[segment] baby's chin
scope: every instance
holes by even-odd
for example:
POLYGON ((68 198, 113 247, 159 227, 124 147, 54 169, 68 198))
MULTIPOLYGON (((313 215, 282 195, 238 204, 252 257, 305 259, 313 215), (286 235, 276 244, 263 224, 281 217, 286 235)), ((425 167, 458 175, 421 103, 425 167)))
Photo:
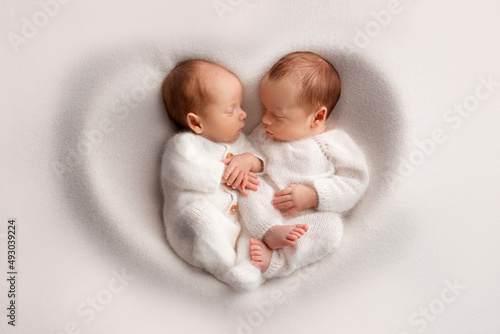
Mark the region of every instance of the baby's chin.
POLYGON ((225 137, 224 138, 222 137, 219 138, 215 137, 210 137, 202 135, 205 138, 214 142, 221 143, 233 143, 237 141, 240 137, 240 132, 239 132, 234 135, 234 136, 229 138, 225 137))
POLYGON ((290 139, 279 137, 278 137, 274 134, 269 135, 267 136, 270 137, 273 141, 280 142, 284 142, 298 140, 296 139, 290 139))
POLYGON ((240 137, 240 133, 238 133, 235 138, 235 139, 230 142, 236 142, 240 137))
POLYGON ((282 140, 281 139, 276 137, 276 135, 266 130, 266 132, 265 132, 267 137, 271 138, 274 141, 284 141, 282 140))
POLYGON ((240 133, 237 133, 234 137, 229 139, 230 138, 225 138, 217 142, 226 143, 233 143, 237 141, 240 137, 240 133))

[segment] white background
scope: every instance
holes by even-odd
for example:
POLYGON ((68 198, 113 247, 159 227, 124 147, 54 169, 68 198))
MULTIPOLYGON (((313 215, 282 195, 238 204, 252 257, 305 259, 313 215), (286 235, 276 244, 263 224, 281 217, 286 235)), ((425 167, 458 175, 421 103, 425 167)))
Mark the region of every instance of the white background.
MULTIPOLYGON (((9 39, 12 33, 22 36, 23 17, 33 22, 33 16, 42 10, 38 1, 0 1, 0 111, 1 115, 0 206, 0 296, 0 332, 9 333, 70 333, 73 322, 77 333, 201 333, 271 333, 332 333, 500 333, 500 227, 499 126, 500 86, 455 128, 443 118, 447 110, 473 96, 482 76, 500 83, 499 6, 498 1, 400 0, 398 13, 370 38, 369 45, 362 47, 356 41, 357 34, 376 22, 373 13, 389 9, 391 1, 352 2, 348 1, 224 1, 232 10, 221 13, 212 1, 72 1, 64 5, 16 52, 9 39), (271 311, 258 309, 259 298, 250 298, 255 318, 248 318, 251 312, 234 309, 221 299, 185 294, 178 284, 173 285, 154 260, 139 268, 110 250, 119 238, 111 240, 90 233, 86 225, 101 224, 105 231, 107 221, 91 222, 94 213, 88 212, 88 221, 68 205, 68 190, 85 186, 74 183, 66 188, 53 169, 53 160, 57 156, 59 132, 65 129, 64 105, 71 105, 64 86, 79 67, 91 66, 94 57, 145 42, 161 45, 167 40, 183 45, 199 42, 209 54, 212 41, 219 52, 224 44, 233 52, 240 50, 241 58, 234 61, 236 67, 259 58, 255 65, 259 70, 297 45, 336 44, 338 49, 361 54, 391 83, 405 120, 405 149, 400 158, 407 159, 419 148, 416 142, 431 138, 434 129, 441 128, 447 138, 389 195, 385 195, 364 225, 352 228, 345 242, 352 246, 341 250, 337 277, 319 287, 301 281, 299 298, 289 293, 282 304, 275 303, 271 311), (7 219, 15 218, 18 226, 18 288, 16 328, 7 325, 6 249, 7 219), (112 299, 90 322, 76 311, 81 304, 103 292, 122 267, 134 277, 121 292, 112 295, 112 299), (440 311, 431 318, 415 323, 410 320, 413 314, 433 305, 440 311), (462 288, 449 303, 440 302, 448 282, 458 282, 462 288), (350 257, 353 244, 364 250, 350 257), (240 320, 250 325, 243 329, 240 320)), ((147 212, 136 217, 145 221, 159 212, 147 212)), ((258 104, 250 94, 246 101, 252 107, 258 104)), ((134 129, 113 133, 118 139, 134 129)), ((242 305, 246 296, 233 297, 242 305)), ((112 205, 113 200, 104 200, 102 206, 112 205)), ((127 200, 122 192, 115 201, 127 200)))

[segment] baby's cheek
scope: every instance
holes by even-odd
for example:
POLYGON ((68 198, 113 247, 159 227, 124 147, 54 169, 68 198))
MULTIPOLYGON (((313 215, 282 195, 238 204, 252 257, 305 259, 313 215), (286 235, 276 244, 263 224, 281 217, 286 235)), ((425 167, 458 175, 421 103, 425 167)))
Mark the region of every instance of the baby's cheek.
POLYGON ((282 120, 277 120, 275 123, 275 129, 279 131, 286 131, 287 127, 282 120))

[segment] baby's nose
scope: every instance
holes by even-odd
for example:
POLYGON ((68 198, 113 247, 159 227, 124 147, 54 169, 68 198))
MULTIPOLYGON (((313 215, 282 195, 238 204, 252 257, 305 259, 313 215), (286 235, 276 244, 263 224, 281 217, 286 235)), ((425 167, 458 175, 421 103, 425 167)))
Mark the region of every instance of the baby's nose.
POLYGON ((242 120, 246 118, 247 117, 247 113, 243 110, 241 109, 240 117, 242 120))
POLYGON ((267 124, 265 125, 269 125, 270 124, 268 114, 267 112, 264 112, 262 116, 262 123, 267 124))

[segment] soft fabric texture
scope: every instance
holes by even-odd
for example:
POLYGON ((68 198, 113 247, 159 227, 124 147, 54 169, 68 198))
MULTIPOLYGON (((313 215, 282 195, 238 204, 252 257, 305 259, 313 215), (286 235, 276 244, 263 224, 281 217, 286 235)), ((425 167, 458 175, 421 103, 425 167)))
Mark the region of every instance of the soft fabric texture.
POLYGON ((220 280, 236 288, 249 289, 256 287, 261 281, 260 272, 248 262, 239 262, 238 270, 243 270, 245 275, 236 273, 234 269, 237 257, 236 244, 241 229, 237 217, 239 192, 220 183, 226 166, 222 160, 231 156, 246 153, 256 153, 243 133, 235 143, 217 143, 191 132, 182 132, 173 136, 166 145, 162 160, 161 171, 161 179, 164 197, 163 216, 166 228, 166 234, 170 244, 176 253, 189 264, 206 270, 220 280))
MULTIPOLYGON (((88 231, 90 239, 104 238, 108 253, 121 257, 126 253, 132 268, 153 267, 152 276, 160 275, 168 277, 169 284, 182 294, 187 294, 197 299, 199 295, 222 302, 232 297, 237 309, 246 308, 249 300, 255 301, 272 291, 274 284, 269 280, 245 300, 232 295, 233 289, 206 272, 194 269, 177 255, 166 240, 163 213, 163 193, 160 177, 160 163, 165 144, 176 132, 166 113, 160 90, 162 80, 178 62, 187 58, 201 58, 214 61, 235 73, 243 83, 243 106, 247 114, 245 132, 249 133, 260 121, 261 113, 258 86, 261 78, 274 62, 288 52, 303 49, 314 51, 334 64, 342 77, 343 87, 342 97, 336 107, 337 113, 328 119, 327 124, 342 126, 362 149, 369 163, 371 178, 367 196, 345 220, 344 241, 349 227, 378 226, 374 218, 366 219, 371 211, 390 194, 390 176, 396 167, 397 158, 403 147, 402 130, 404 119, 398 107, 398 100, 385 76, 368 60, 359 54, 331 45, 315 44, 305 41, 299 45, 284 47, 292 40, 282 41, 275 45, 271 56, 263 53, 258 57, 247 54, 244 62, 237 56, 249 41, 228 44, 222 41, 205 44, 196 39, 189 42, 181 41, 142 43, 95 54, 90 62, 82 56, 82 65, 73 70, 64 84, 65 91, 74 94, 74 98, 62 100, 61 110, 65 110, 55 124, 59 136, 55 142, 54 156, 48 167, 56 176, 65 192, 65 200, 78 217, 82 217, 81 229, 88 231), (100 93, 103 86, 108 88, 107 94, 100 93), (373 91, 373 82, 378 83, 373 91), (157 270, 162 274, 153 274, 157 270)), ((331 276, 337 256, 332 256, 313 266, 319 273, 310 279, 319 283, 331 276)))
MULTIPOLYGON (((479 78, 499 82, 500 2, 496 0, 472 1, 392 1, 206 0, 178 1, 91 0, 87 1, 3 0, 0 6, 0 86, 1 136, 0 195, 0 256, 6 261, 7 219, 17 218, 19 243, 18 320, 15 328, 6 324, 5 308, 0 333, 53 333, 131 334, 190 333, 225 334, 248 333, 373 333, 500 333, 500 251, 500 205, 499 153, 500 93, 499 85, 479 88, 482 100, 475 100, 476 88, 483 84, 479 78), (248 113, 245 130, 247 134, 260 122, 261 114, 258 86, 263 75, 282 55, 299 50, 314 51, 335 65, 342 79, 342 94, 332 123, 338 121, 365 153, 370 169, 370 184, 363 199, 345 216, 342 243, 336 252, 287 276, 267 281, 252 292, 242 293, 179 258, 165 238, 160 163, 166 141, 175 134, 166 115, 160 91, 161 82, 177 62, 191 57, 213 60, 235 73, 243 83, 243 109, 248 113), (124 270, 131 278, 119 293, 109 295, 109 282, 114 289, 123 286, 113 279, 124 270), (16 53, 9 43, 10 32, 25 38, 16 53), (453 294, 444 281, 460 285, 453 294), (98 312, 88 304, 88 300, 99 300, 98 312), (52 8, 52 15, 45 15, 42 6, 52 8), (434 312, 426 318, 420 310, 434 312), (453 111, 455 104, 464 112, 453 111)), ((2 304, 7 307, 7 281, 2 277, 2 304)))
POLYGON ((273 251, 269 268, 262 274, 266 278, 280 277, 288 275, 298 268, 317 261, 333 251, 339 246, 343 232, 342 214, 355 206, 367 189, 369 181, 369 172, 364 154, 347 133, 336 127, 320 134, 302 139, 290 141, 277 141, 266 135, 264 127, 261 123, 252 133, 250 137, 256 148, 260 149, 264 160, 264 175, 259 191, 250 193, 248 198, 242 198, 240 202, 241 223, 251 237, 262 239, 265 233, 274 225, 285 225, 308 224, 310 229, 294 245, 273 251), (274 208, 271 203, 274 193, 291 185, 296 184, 314 188, 318 194, 318 207, 302 211, 291 216, 283 217, 280 211, 274 208))

